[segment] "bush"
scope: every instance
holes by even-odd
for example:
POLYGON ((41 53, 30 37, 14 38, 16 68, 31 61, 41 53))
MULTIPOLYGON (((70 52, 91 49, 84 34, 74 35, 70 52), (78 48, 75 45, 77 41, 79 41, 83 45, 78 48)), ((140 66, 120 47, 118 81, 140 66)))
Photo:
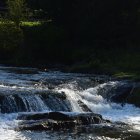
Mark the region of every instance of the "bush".
POLYGON ((7 3, 9 17, 17 27, 19 27, 21 22, 27 15, 25 14, 27 14, 27 10, 25 2, 25 0, 8 0, 7 3))
POLYGON ((15 55, 15 53, 21 45, 21 44, 23 40, 23 33, 21 29, 15 26, 16 25, 12 23, 7 21, 3 21, 5 22, 1 22, 0 25, 0 54, 2 58, 2 56, 7 57, 9 58, 14 56, 12 55, 15 55))

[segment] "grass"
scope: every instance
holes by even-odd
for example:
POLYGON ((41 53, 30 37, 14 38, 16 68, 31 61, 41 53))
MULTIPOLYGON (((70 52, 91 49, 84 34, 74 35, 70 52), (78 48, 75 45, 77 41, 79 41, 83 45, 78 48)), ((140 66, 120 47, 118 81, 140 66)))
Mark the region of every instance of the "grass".
POLYGON ((30 27, 37 26, 41 25, 41 22, 39 21, 23 21, 21 24, 21 26, 29 26, 30 27))
POLYGON ((136 80, 140 80, 140 74, 136 73, 131 73, 119 72, 121 73, 117 73, 113 75, 114 77, 122 79, 129 79, 136 80))
MULTIPOLYGON (((30 27, 37 26, 41 25, 43 23, 40 21, 22 21, 21 24, 21 26, 26 26, 30 27)), ((0 25, 5 24, 12 24, 10 25, 14 24, 14 22, 6 20, 5 22, 2 18, 0 21, 0 25)), ((44 20, 44 22, 45 22, 45 21, 44 20)))

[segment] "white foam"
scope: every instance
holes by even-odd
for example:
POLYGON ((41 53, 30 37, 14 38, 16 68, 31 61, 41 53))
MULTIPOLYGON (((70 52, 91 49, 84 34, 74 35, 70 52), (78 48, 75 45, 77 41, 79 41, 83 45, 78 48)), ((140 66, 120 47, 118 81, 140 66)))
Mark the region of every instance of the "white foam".
MULTIPOLYGON (((122 104, 119 104, 108 102, 103 98, 102 97, 101 95, 97 95, 97 92, 96 94, 95 89, 91 89, 84 91, 82 94, 83 100, 82 100, 93 112, 98 113, 103 115, 103 117, 112 121, 121 121, 134 126, 135 129, 139 129, 140 131, 140 108, 138 108, 133 105, 127 104, 123 106, 120 105, 122 104), (91 92, 92 91, 94 92, 91 92)), ((80 94, 81 96, 81 93, 80 94)))
MULTIPOLYGON (((10 115, 6 114, 0 114, 0 139, 3 140, 17 140, 19 138, 19 134, 15 131, 14 132, 14 127, 18 126, 17 125, 16 121, 15 120, 15 119, 17 115, 18 114, 8 114, 10 115)), ((20 139, 23 140, 25 139, 20 139)))
POLYGON ((72 111, 75 112, 83 112, 81 108, 80 107, 77 102, 79 101, 77 100, 81 100, 81 97, 74 91, 70 89, 62 88, 64 89, 58 90, 60 92, 64 92, 66 94, 67 98, 70 102, 72 107, 72 111))
POLYGON ((98 90, 102 88, 106 90, 108 90, 105 88, 108 88, 115 87, 118 82, 107 82, 109 83, 102 84, 97 86, 93 88, 90 88, 86 90, 82 91, 77 91, 74 89, 72 88, 75 86, 67 86, 64 88, 58 90, 61 91, 65 92, 65 93, 67 97, 71 102, 71 104, 73 107, 73 111, 80 112, 82 112, 81 108, 79 108, 77 101, 80 100, 90 108, 94 113, 98 113, 102 115, 105 118, 115 122, 116 121, 121 121, 134 126, 134 128, 140 130, 140 108, 138 108, 132 105, 128 104, 127 104, 123 106, 121 104, 113 103, 109 102, 100 95, 98 94, 98 90))
MULTIPOLYGON (((116 86, 119 82, 109 82, 102 84, 98 85, 98 86, 81 91, 77 90, 76 86, 77 86, 75 82, 68 84, 67 83, 58 89, 56 87, 56 90, 60 92, 64 91, 66 95, 71 104, 73 113, 72 114, 75 112, 83 112, 83 111, 77 102, 80 100, 90 108, 93 112, 101 114, 103 117, 112 121, 121 121, 129 124, 134 126, 134 129, 136 129, 140 131, 140 108, 136 108, 135 106, 127 104, 122 107, 120 104, 112 103, 109 102, 102 97, 101 94, 98 94, 99 91, 107 92, 112 88, 116 86)), ((56 79, 60 80, 67 79, 67 80, 78 77, 79 75, 75 74, 53 73, 39 72, 39 74, 30 75, 30 74, 19 74, 9 73, 3 69, 1 70, 0 71, 0 90, 14 91, 19 90, 24 91, 24 90, 28 91, 41 90, 47 90, 47 87, 45 87, 40 84, 36 83, 37 82, 33 83, 31 82, 38 81, 39 81, 46 78, 47 79, 56 79)), ((16 119, 17 114, 0 114, 0 140, 31 140, 30 136, 28 138, 24 136, 21 132, 14 131, 14 128, 17 127, 18 122, 16 119)), ((42 103, 40 105, 42 109, 45 105, 40 101, 38 102, 42 103)), ((30 98, 30 101, 33 105, 32 100, 33 98, 30 98)), ((37 96, 36 100, 40 100, 37 96)), ((85 75, 80 75, 82 77, 85 75)), ((36 134, 34 137, 36 138, 36 134)))

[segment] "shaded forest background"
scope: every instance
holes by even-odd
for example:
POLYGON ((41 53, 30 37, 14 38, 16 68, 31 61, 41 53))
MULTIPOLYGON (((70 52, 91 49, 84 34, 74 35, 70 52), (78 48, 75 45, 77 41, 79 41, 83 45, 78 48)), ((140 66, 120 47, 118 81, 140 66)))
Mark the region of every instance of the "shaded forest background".
MULTIPOLYGON (((0 47, 0 59, 1 63, 5 63, 9 64, 30 66, 45 67, 61 67, 59 68, 67 67, 69 71, 80 72, 90 72, 108 74, 125 73, 129 73, 139 75, 140 68, 139 64, 140 60, 140 0, 89 0, 88 1, 82 0, 72 0, 68 1, 64 0, 27 0, 27 6, 30 10, 29 16, 25 24, 20 25, 23 32, 23 41, 19 42, 18 47, 12 47, 12 43, 15 44, 14 39, 14 35, 16 39, 18 37, 12 32, 11 37, 3 36, 4 32, 0 33, 1 41, 0 45, 3 46, 2 42, 8 38, 8 49, 3 48, 5 47, 0 47)), ((1 18, 6 9, 4 11, 3 7, 6 8, 5 0, 1 0, 0 4, 1 10, 1 18)))

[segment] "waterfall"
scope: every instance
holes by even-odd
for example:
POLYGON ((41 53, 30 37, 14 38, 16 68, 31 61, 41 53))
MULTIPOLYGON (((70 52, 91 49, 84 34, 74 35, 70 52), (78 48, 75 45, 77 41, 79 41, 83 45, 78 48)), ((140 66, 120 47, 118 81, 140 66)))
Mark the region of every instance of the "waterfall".
MULTIPOLYGON (((128 84, 127 81, 109 81, 107 76, 98 76, 92 75, 76 74, 57 72, 46 72, 38 71, 32 73, 32 69, 27 73, 25 68, 25 70, 17 68, 9 68, 7 71, 7 67, 0 67, 0 139, 4 140, 11 139, 9 140, 19 139, 23 140, 36 139, 47 139, 46 132, 41 132, 25 131, 14 131, 18 126, 18 124, 22 124, 23 120, 21 121, 17 119, 18 115, 26 115, 37 114, 41 113, 42 114, 47 113, 51 111, 54 112, 58 111, 68 114, 72 116, 74 114, 91 112, 101 114, 104 119, 111 120, 113 124, 116 121, 120 121, 125 123, 133 127, 135 131, 140 131, 140 109, 131 104, 127 104, 126 101, 122 106, 121 102, 115 102, 120 96, 114 99, 114 95, 120 95, 131 88, 131 84, 128 84)), ((52 139, 52 135, 55 139, 59 138, 54 135, 53 131, 51 136, 49 131, 48 135, 48 139, 52 139)), ((83 135, 89 135, 84 126, 81 139, 83 139, 83 135)), ((92 129, 91 133, 94 140, 94 136, 95 129, 92 129)), ((100 134, 101 126, 98 132, 100 138, 100 134)), ((117 136, 116 131, 113 131, 114 135, 117 136)), ((112 132, 109 136, 112 138, 112 132)), ((106 139, 106 136, 103 138, 106 139)), ((64 137, 61 139, 65 139, 64 137)), ((101 125, 104 126, 104 124, 101 125)))
POLYGON ((32 94, 28 94, 30 95, 19 95, 19 96, 22 100, 23 101, 25 106, 26 106, 26 110, 30 112, 39 111, 46 111, 44 110, 49 111, 50 110, 47 106, 43 101, 41 98, 41 96, 32 94))
POLYGON ((118 93, 118 89, 123 85, 125 84, 124 82, 120 82, 116 81, 117 82, 107 82, 102 84, 98 84, 97 86, 83 90, 79 90, 75 89, 75 85, 72 84, 68 85, 66 84, 61 87, 62 88, 55 89, 64 92, 66 94, 68 101, 69 99, 72 106, 72 111, 75 112, 83 112, 83 110, 78 103, 79 100, 83 102, 92 112, 101 114, 107 119, 114 121, 120 121, 126 122, 129 124, 134 125, 135 128, 139 130, 140 130, 140 126, 139 128, 140 122, 140 109, 135 107, 135 106, 130 104, 126 104, 123 106, 120 104, 112 102, 109 100, 113 95, 118 93))
POLYGON ((74 84, 72 83, 64 85, 61 88, 55 89, 60 92, 64 92, 66 94, 67 98, 70 102, 72 107, 72 111, 75 112, 84 112, 82 108, 79 106, 78 101, 80 101, 86 105, 87 105, 88 108, 94 112, 96 112, 100 110, 106 110, 110 108, 109 102, 107 100, 107 98, 106 98, 111 91, 113 89, 117 86, 118 82, 106 82, 108 83, 100 84, 92 88, 89 88, 85 90, 77 90, 77 88, 75 88, 75 82, 74 84))
POLYGON ((66 94, 67 98, 70 102, 72 109, 73 112, 83 112, 82 108, 79 106, 78 101, 82 99, 81 98, 76 92, 71 89, 68 89, 64 88, 58 91, 63 92, 66 94))
POLYGON ((50 110, 47 106, 43 101, 39 95, 31 94, 16 94, 14 95, 6 95, 0 96, 0 109, 1 113, 6 113, 23 112, 27 112, 42 111, 46 111, 44 110, 48 111, 50 110))

